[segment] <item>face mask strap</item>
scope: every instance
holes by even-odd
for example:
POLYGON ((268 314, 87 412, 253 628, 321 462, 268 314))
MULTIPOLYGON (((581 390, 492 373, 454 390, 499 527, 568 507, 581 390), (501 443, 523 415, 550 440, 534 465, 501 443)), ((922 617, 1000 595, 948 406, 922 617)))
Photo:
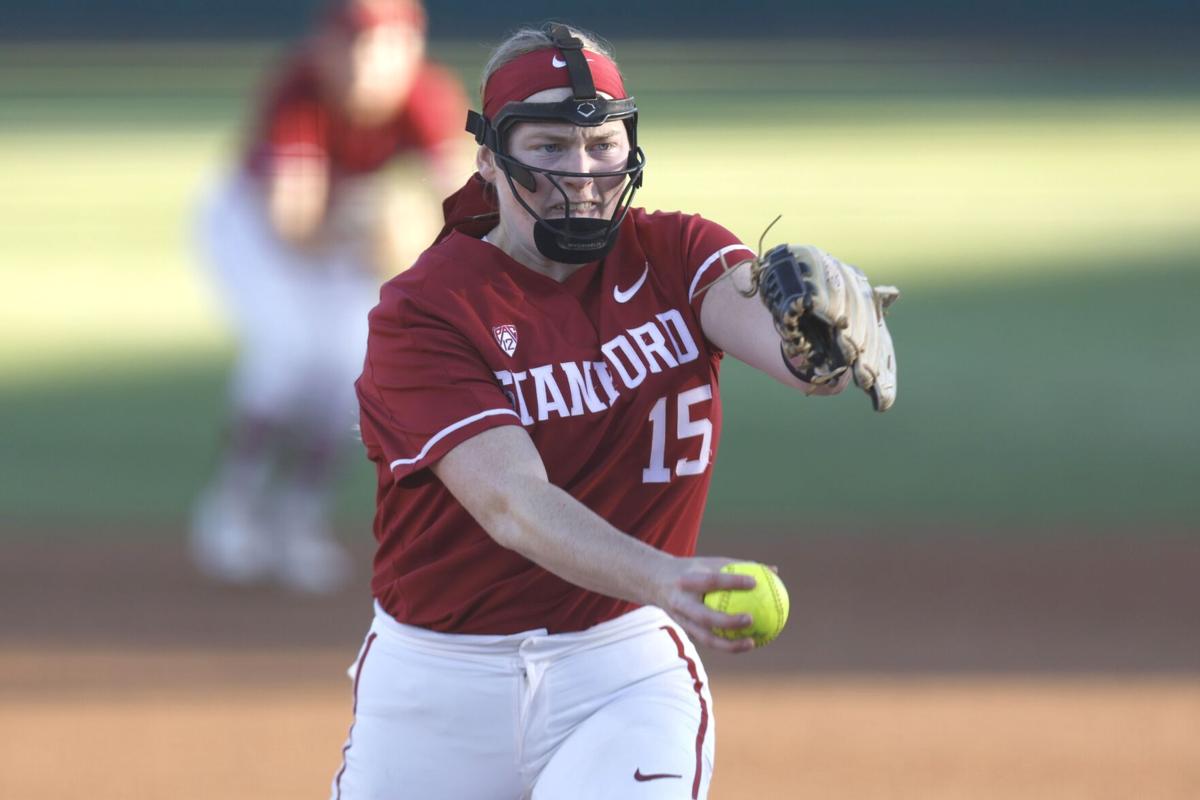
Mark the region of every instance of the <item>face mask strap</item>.
POLYGON ((551 27, 550 35, 556 48, 560 51, 565 62, 575 101, 596 100, 597 94, 591 70, 583 53, 583 42, 572 35, 566 25, 556 24, 551 27))

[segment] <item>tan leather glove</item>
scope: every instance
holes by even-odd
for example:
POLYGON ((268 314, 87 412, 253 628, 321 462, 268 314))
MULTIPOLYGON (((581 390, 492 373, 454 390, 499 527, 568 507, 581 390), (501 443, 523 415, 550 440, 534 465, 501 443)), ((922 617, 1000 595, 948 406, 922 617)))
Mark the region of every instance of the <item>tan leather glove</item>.
POLYGON ((884 319, 886 309, 899 297, 899 291, 893 286, 872 287, 864 273, 815 247, 806 245, 780 245, 767 252, 754 267, 755 283, 780 332, 785 357, 799 376, 814 383, 825 383, 837 378, 847 367, 853 371, 854 382, 870 396, 876 411, 885 411, 895 403, 897 392, 896 359, 892 339, 884 319))

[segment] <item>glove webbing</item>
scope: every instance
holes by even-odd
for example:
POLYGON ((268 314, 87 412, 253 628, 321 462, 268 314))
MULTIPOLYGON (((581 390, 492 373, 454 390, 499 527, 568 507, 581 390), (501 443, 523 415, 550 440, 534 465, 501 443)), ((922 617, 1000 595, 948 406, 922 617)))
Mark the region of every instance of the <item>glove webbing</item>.
POLYGON ((847 365, 834 341, 832 329, 824 322, 806 313, 812 309, 813 288, 805 277, 813 273, 810 266, 798 260, 787 245, 779 245, 766 253, 752 269, 752 289, 761 292, 763 301, 770 312, 782 340, 782 350, 787 360, 802 358, 809 365, 809 377, 816 368, 831 371, 847 365))

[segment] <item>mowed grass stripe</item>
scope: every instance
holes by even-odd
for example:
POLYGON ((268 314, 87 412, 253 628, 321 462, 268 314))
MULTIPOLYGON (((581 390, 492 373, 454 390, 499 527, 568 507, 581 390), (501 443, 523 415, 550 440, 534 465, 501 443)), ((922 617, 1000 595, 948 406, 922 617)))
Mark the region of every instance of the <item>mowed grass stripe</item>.
MULTIPOLYGON (((791 530, 797 535, 821 532, 828 523, 879 533, 958 523, 966 530, 998 524, 1094 526, 1099 533, 1191 519, 1200 436, 1193 414, 1200 378, 1187 368, 1197 343, 1190 298, 1200 295, 1200 272, 1164 263, 1138 273, 1137 281, 1160 290, 1130 293, 1130 275, 1104 271, 1080 283, 1065 279, 998 283, 985 287, 922 287, 908 293, 891 315, 901 367, 901 402, 886 415, 876 415, 856 388, 839 398, 804 398, 729 359, 723 369, 724 427, 708 513, 708 522, 723 530, 791 530)), ((225 359, 183 352, 150 360, 81 359, 72 373, 0 392, 0 423, 7 432, 4 458, 0 459, 0 511, 17 519, 76 517, 174 519, 183 514, 212 457, 221 423, 225 359), (60 485, 81 475, 87 480, 65 505, 60 485)), ((342 502, 354 526, 366 526, 373 482, 349 431, 346 445, 358 467, 347 484, 342 502)))
MULTIPOLYGON (((963 120, 947 129, 916 123, 860 129, 814 126, 791 137, 779 128, 743 130, 739 137, 672 126, 646 128, 651 166, 640 202, 651 208, 699 210, 754 243, 769 220, 784 214, 770 240, 814 241, 892 282, 975 281, 989 276, 1052 273, 1083 264, 1088 269, 1186 251, 1198 243, 1191 209, 1200 207, 1200 150, 1186 135, 1191 120, 1131 124, 1118 117, 1104 126, 1089 120, 1075 125, 1009 122, 1003 129, 963 120)), ((70 345, 143 349, 164 341, 175 347, 180 338, 154 309, 173 305, 179 330, 213 343, 216 321, 194 269, 192 217, 205 184, 212 179, 236 137, 215 125, 199 130, 88 134, 82 131, 0 135, 0 165, 12 188, 0 202, 0 263, 15 276, 13 290, 0 299, 0 332, 9 343, 31 336, 47 343, 34 366, 23 358, 26 348, 0 346, 0 363, 11 369, 57 369, 70 364, 70 345), (28 296, 55 297, 55 302, 30 306, 28 296), (59 293, 65 282, 77 291, 59 293)))

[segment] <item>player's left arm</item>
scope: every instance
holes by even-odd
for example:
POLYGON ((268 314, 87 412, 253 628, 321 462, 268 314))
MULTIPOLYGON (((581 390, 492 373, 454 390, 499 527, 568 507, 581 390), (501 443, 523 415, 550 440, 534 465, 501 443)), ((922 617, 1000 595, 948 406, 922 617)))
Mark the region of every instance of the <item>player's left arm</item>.
POLYGON ((455 192, 472 172, 474 167, 475 146, 473 140, 461 141, 457 136, 453 139, 440 141, 426 148, 423 154, 425 172, 432 194, 440 200, 455 192))
POLYGON ((426 65, 409 98, 405 113, 413 158, 401 159, 408 162, 403 181, 391 190, 376 237, 376 259, 383 273, 388 275, 405 270, 432 241, 442 226, 441 201, 458 189, 473 169, 475 145, 471 139, 462 136, 462 121, 468 105, 464 91, 456 79, 443 68, 426 65))
POLYGON ((406 104, 404 121, 409 144, 419 152, 424 169, 423 181, 429 186, 432 195, 439 201, 459 188, 465 179, 473 170, 475 146, 472 140, 462 135, 463 119, 470 105, 462 84, 452 72, 438 64, 427 62, 423 65, 406 104))
POLYGON ((869 396, 876 411, 887 411, 896 400, 896 360, 891 335, 885 321, 885 311, 900 295, 893 286, 873 286, 863 272, 810 245, 779 245, 757 259, 737 265, 709 287, 701 311, 701 322, 708 339, 734 356, 807 393, 833 394, 841 391, 851 378, 869 396))
POLYGON ((770 313, 757 296, 745 296, 751 285, 750 261, 731 268, 729 276, 716 281, 707 289, 700 317, 703 332, 712 343, 733 357, 769 375, 781 383, 808 394, 831 395, 841 393, 851 380, 847 371, 830 383, 818 384, 803 380, 790 368, 781 351, 781 340, 770 313))

